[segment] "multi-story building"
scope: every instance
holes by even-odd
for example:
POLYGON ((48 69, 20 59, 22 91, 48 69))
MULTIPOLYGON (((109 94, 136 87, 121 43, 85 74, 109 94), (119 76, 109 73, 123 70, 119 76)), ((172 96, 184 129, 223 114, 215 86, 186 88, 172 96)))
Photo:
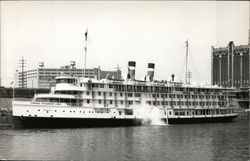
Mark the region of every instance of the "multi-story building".
POLYGON ((15 86, 17 87, 30 88, 49 88, 54 86, 56 82, 55 81, 55 77, 61 76, 64 75, 69 75, 79 77, 81 77, 85 75, 85 77, 101 79, 106 78, 121 79, 121 70, 113 71, 103 71, 99 68, 90 68, 83 70, 85 69, 79 69, 75 68, 75 64, 72 64, 68 66, 63 66, 60 68, 46 68, 42 65, 39 65, 39 68, 34 69, 25 71, 23 72, 19 72, 17 71, 15 75, 15 86))
POLYGON ((250 44, 246 45, 235 46, 232 40, 231 43, 230 41, 227 47, 214 48, 212 45, 212 70, 211 74, 212 80, 212 84, 227 87, 233 87, 240 88, 249 87, 250 81, 250 55, 250 44))

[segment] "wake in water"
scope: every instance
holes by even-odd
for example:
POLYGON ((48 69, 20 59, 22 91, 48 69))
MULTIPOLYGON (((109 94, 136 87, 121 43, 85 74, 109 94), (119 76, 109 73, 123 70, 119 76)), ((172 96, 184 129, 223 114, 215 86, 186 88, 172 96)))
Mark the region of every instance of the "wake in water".
POLYGON ((135 107, 134 106, 136 116, 143 119, 143 125, 167 125, 162 119, 164 116, 164 110, 162 109, 160 109, 155 106, 151 106, 145 103, 142 103, 142 104, 135 107))

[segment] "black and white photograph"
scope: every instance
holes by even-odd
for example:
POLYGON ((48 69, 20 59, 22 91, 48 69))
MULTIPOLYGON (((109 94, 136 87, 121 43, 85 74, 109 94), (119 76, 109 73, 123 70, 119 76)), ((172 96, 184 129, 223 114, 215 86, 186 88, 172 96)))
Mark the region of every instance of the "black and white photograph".
POLYGON ((73 160, 96 161, 242 161, 250 161, 250 63, 250 1, 244 1, 141 1, 79 1, 35 1, 9 0, 0 2, 0 156, 0 160, 73 160))

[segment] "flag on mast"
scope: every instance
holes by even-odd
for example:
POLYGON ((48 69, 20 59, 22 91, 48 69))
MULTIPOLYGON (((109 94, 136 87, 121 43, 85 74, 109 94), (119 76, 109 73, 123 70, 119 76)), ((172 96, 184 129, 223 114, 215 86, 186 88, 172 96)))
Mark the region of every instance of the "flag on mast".
POLYGON ((85 41, 87 41, 88 31, 86 28, 85 37, 85 41))

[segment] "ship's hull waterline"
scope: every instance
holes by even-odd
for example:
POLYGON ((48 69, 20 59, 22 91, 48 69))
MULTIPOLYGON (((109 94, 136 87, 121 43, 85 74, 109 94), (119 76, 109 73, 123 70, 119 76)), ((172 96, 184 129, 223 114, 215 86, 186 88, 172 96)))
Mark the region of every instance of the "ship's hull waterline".
POLYGON ((17 128, 71 128, 92 127, 114 127, 125 126, 123 127, 130 126, 135 126, 142 125, 142 120, 140 119, 130 119, 102 118, 58 118, 38 117, 14 117, 14 127, 17 128))
MULTIPOLYGON (((111 118, 107 119, 93 118, 57 118, 37 117, 13 117, 14 128, 73 128, 94 127, 121 127, 134 126, 138 126, 146 124, 146 125, 150 124, 150 121, 145 123, 143 119, 123 119, 111 118)), ((185 124, 206 123, 214 123, 231 122, 238 116, 227 116, 223 117, 213 117, 191 118, 173 118, 163 119, 161 120, 167 124, 185 124)))
POLYGON ((236 115, 232 116, 228 116, 214 117, 204 117, 196 118, 198 117, 194 118, 169 118, 168 120, 168 124, 186 124, 203 123, 217 123, 230 122, 234 121, 232 120, 238 116, 236 115))

